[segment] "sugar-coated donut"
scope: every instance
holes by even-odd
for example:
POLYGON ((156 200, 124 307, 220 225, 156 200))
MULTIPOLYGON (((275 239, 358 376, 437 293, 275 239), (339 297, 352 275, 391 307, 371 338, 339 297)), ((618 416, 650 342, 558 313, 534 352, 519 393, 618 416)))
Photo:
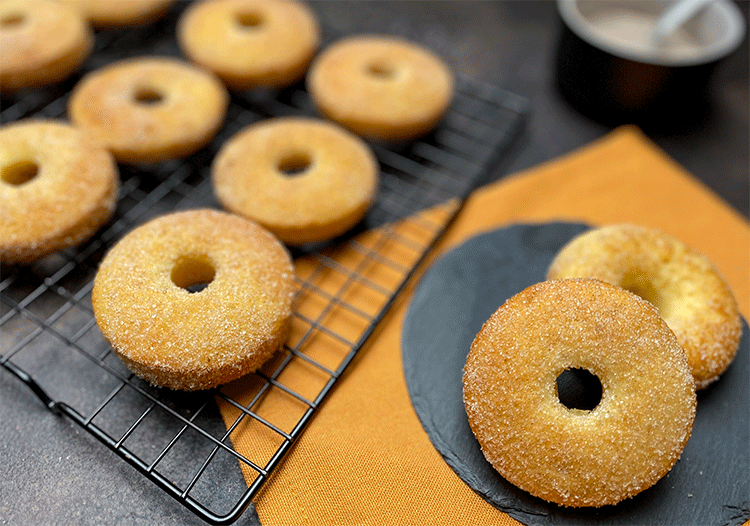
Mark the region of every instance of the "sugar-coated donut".
POLYGON ((4 92, 29 88, 35 88, 51 84, 67 78, 81 66, 93 49, 94 39, 93 31, 79 12, 57 2, 48 0, 0 0, 0 91, 4 92))
POLYGON ((455 79, 445 62, 431 51, 415 43, 394 37, 366 35, 342 39, 325 49, 311 64, 306 81, 311 98, 320 113, 367 139, 391 141, 407 141, 425 134, 437 125, 447 110, 452 99, 455 79))
POLYGON ((77 245, 92 236, 112 215, 115 210, 119 186, 119 178, 116 164, 111 154, 92 141, 82 132, 63 122, 47 120, 16 121, 0 127, 0 263, 28 263, 61 249, 77 245))
POLYGON ((79 10, 92 26, 98 29, 105 29, 134 27, 152 23, 168 13, 175 0, 57 0, 62 1, 79 10))
POLYGON ((145 163, 186 156, 205 146, 223 125, 229 97, 225 87, 215 76, 184 61, 163 57, 148 57, 119 61, 87 74, 75 87, 69 100, 68 113, 73 123, 87 130, 116 156, 117 160, 124 163, 145 163))
POLYGON ((374 201, 378 184, 379 166, 369 147, 358 137, 332 123, 312 118, 282 117, 261 121, 242 130, 223 145, 212 165, 211 171, 214 190, 218 200, 229 210, 257 221, 286 243, 292 245, 327 240, 347 231, 362 219, 374 201))
POLYGON ((185 55, 198 64, 214 72, 232 89, 238 90, 253 87, 284 87, 301 79, 319 46, 320 31, 316 16, 305 4, 292 0, 202 0, 191 5, 180 18, 177 31, 178 42, 185 55))
POLYGON ((255 223, 227 213, 208 209, 175 212, 159 217, 131 231, 116 244, 104 258, 95 277, 92 298, 96 320, 103 334, 126 365, 139 376, 158 386, 187 390, 206 389, 231 381, 255 370, 283 344, 288 334, 295 284, 291 259, 283 246, 267 231, 255 223), (207 284, 203 290, 191 292, 190 287, 207 284))
POLYGON ((698 389, 703 389, 719 378, 733 360, 739 345, 742 329, 741 320, 737 304, 729 287, 708 259, 682 242, 657 230, 640 226, 624 224, 601 227, 585 232, 572 240, 558 253, 548 269, 547 278, 552 279, 589 276, 617 285, 635 293, 654 304, 685 350, 698 389))
POLYGON ((544 500, 571 507, 598 507, 617 503, 652 486, 674 466, 691 434, 696 408, 696 391, 685 356, 675 337, 652 305, 626 290, 591 278, 539 282, 506 301, 485 323, 472 344, 464 370, 464 401, 470 425, 488 462, 509 482, 544 500), (598 378, 602 387, 601 400, 592 410, 569 408, 558 398, 557 377, 567 369, 585 369, 598 378))

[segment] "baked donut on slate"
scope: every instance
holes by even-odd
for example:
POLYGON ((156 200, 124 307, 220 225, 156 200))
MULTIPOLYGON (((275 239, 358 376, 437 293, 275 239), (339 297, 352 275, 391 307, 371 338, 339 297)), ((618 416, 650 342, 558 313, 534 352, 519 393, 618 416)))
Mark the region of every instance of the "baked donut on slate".
POLYGON ((596 228, 579 235, 562 248, 549 266, 547 278, 593 277, 619 286, 637 294, 655 305, 685 350, 698 389, 702 389, 716 381, 732 362, 739 346, 742 328, 738 305, 729 287, 708 258, 694 250, 683 242, 654 229, 628 224, 619 224, 596 228))
POLYGON ((116 164, 110 153, 93 141, 83 132, 61 121, 45 120, 24 120, 0 126, 0 263, 28 263, 59 250, 84 242, 109 220, 115 211, 119 186, 119 176, 116 164))
POLYGON ((180 158, 195 152, 207 144, 223 125, 229 97, 225 87, 215 76, 184 61, 165 57, 143 57, 118 61, 85 75, 72 91, 68 106, 68 114, 74 124, 86 130, 114 154, 119 162, 131 164, 156 162, 171 158, 180 158))
POLYGON ((187 390, 207 389, 231 381, 256 370, 284 343, 288 334, 295 288, 294 271, 289 254, 276 238, 257 224, 234 215, 209 209, 201 209, 173 213, 159 217, 132 230, 116 244, 104 258, 95 277, 92 298, 95 318, 104 336, 124 363, 139 376, 158 386, 187 390), (205 286, 202 290, 191 292, 197 286, 205 286))
POLYGON ((22 89, 42 87, 62 80, 68 77, 78 69, 88 57, 93 49, 94 35, 93 31, 78 11, 58 2, 46 0, 0 0, 0 92, 6 92, 22 89))
POLYGON ((254 87, 283 88, 301 79, 319 46, 320 32, 316 16, 304 3, 293 0, 203 0, 189 6, 180 18, 177 30, 178 42, 185 55, 194 62, 212 71, 222 79, 230 89, 237 90, 254 87))
POLYGON ((330 122, 305 117, 281 117, 260 121, 243 129, 224 144, 214 160, 211 169, 212 182, 217 199, 226 209, 256 221, 268 229, 284 242, 293 245, 328 240, 349 230, 364 217, 375 199, 379 176, 378 162, 367 144, 358 137, 330 122))
POLYGON ((366 139, 399 142, 415 139, 431 131, 442 119, 452 100, 455 78, 445 62, 431 51, 415 43, 394 37, 371 35, 364 35, 345 38, 334 43, 322 51, 314 60, 309 69, 306 82, 311 99, 320 113, 366 139))
POLYGON ((684 353, 674 335, 652 305, 626 290, 595 279, 550 280, 528 287, 505 302, 485 323, 471 345, 463 375, 464 401, 470 426, 487 460, 509 482, 539 498, 569 507, 599 507, 618 503, 654 485, 673 467, 690 437, 696 410, 696 390, 684 353), (557 378, 567 369, 584 369, 601 382, 601 399, 593 409, 568 408, 558 396, 557 378))

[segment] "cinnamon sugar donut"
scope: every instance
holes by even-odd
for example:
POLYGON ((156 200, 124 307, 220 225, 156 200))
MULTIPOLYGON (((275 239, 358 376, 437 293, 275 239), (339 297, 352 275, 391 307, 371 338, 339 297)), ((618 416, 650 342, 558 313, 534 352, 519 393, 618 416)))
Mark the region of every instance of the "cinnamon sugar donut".
POLYGON ((562 248, 549 267, 547 275, 548 279, 590 276, 617 285, 635 293, 654 304, 685 350, 698 389, 703 389, 719 378, 733 360, 739 345, 742 329, 738 307, 730 289, 708 258, 694 250, 681 241, 656 230, 634 225, 610 225, 585 232, 572 240, 562 248))
POLYGON ((0 0, 0 91, 5 92, 15 90, 45 86, 65 79, 78 69, 90 54, 93 48, 94 38, 93 32, 79 12, 57 2, 45 0, 0 0))
POLYGON ((319 45, 320 31, 315 15, 305 4, 292 0, 204 0, 192 4, 183 14, 179 21, 177 33, 179 44, 185 55, 198 64, 214 72, 232 89, 238 90, 258 86, 281 88, 301 79, 319 45))
POLYGON ((75 87, 69 100, 68 111, 71 120, 78 126, 87 130, 116 156, 118 161, 125 163, 145 163, 186 156, 205 146, 214 136, 223 124, 229 97, 223 84, 214 76, 183 61, 169 58, 150 57, 129 59, 114 63, 87 74, 75 87))
POLYGON ((40 120, 17 122, 0 127, 0 263, 28 263, 61 249, 77 245, 92 236, 112 215, 115 210, 119 184, 117 167, 111 155, 92 141, 82 132, 63 122, 40 120))
POLYGON ((79 10, 92 26, 98 29, 106 29, 132 27, 149 24, 157 20, 168 13, 175 0, 59 0, 79 10))
POLYGON ((368 35, 345 38, 331 45, 314 60, 308 73, 307 86, 313 102, 320 113, 367 139, 391 141, 405 141, 414 139, 432 130, 442 118, 452 99, 454 83, 453 75, 444 61, 429 50, 415 43, 393 37, 368 35))
POLYGON ((573 507, 596 507, 615 504, 654 485, 674 466, 690 436, 696 409, 696 391, 685 356, 674 335, 652 305, 624 289, 593 279, 551 280, 531 286, 508 300, 488 319, 473 342, 464 370, 464 400, 469 422, 487 460, 509 482, 546 501, 573 507), (557 377, 569 368, 586 369, 602 383, 601 401, 592 409, 569 408, 560 401, 557 389, 557 377))
POLYGON ((282 245, 268 232, 253 222, 219 211, 203 209, 173 213, 157 218, 133 230, 118 242, 105 257, 95 277, 92 299, 96 320, 103 334, 126 365, 138 375, 156 385, 186 390, 206 389, 231 381, 255 370, 281 346, 287 337, 295 288, 294 273, 290 257, 282 245), (190 292, 192 286, 208 283, 202 291, 190 292))
POLYGON ((376 195, 379 171, 378 163, 368 146, 359 138, 331 123, 315 119, 288 117, 261 121, 244 129, 225 143, 212 164, 212 180, 217 199, 229 210, 257 221, 286 243, 295 245, 326 240, 344 233, 362 219, 370 207, 376 195))

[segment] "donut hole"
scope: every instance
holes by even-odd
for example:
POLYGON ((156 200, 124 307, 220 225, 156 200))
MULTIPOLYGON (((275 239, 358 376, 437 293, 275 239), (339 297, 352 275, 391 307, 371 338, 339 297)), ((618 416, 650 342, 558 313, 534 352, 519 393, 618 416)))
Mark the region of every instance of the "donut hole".
POLYGON ((171 280, 175 285, 192 293, 199 292, 206 288, 214 279, 216 272, 214 266, 207 256, 186 256, 177 260, 171 272, 171 280))
POLYGON ((164 94, 159 90, 155 88, 146 86, 137 88, 133 96, 135 102, 139 104, 147 106, 156 105, 162 103, 164 99, 164 94))
POLYGON ((243 29, 256 29, 260 27, 264 24, 264 19, 261 13, 252 11, 244 11, 236 14, 236 18, 235 19, 238 26, 243 29))
POLYGON ((0 29, 13 29, 25 23, 27 19, 26 15, 23 13, 9 13, 0 17, 0 29))
POLYGON ((277 167, 278 171, 285 176, 292 177, 301 175, 308 171, 312 163, 312 158, 307 152, 294 152, 283 156, 279 160, 277 167))
POLYGON ((377 79, 384 80, 392 80, 396 78, 397 74, 397 68, 391 63, 384 61, 376 61, 368 64, 366 70, 369 75, 377 79))
POLYGON ((590 411, 597 407, 601 401, 603 392, 602 384, 598 377, 585 368, 567 368, 556 378, 557 394, 560 401, 567 409, 575 410, 590 411))
POLYGON ((19 186, 28 182, 35 178, 38 174, 39 170, 39 166, 34 162, 30 160, 23 160, 3 167, 0 173, 0 178, 8 184, 15 186, 19 186))
POLYGON ((624 277, 621 286, 622 288, 640 297, 655 306, 663 316, 662 311, 665 307, 664 303, 658 293, 656 288, 650 279, 646 275, 638 273, 632 273, 624 277))

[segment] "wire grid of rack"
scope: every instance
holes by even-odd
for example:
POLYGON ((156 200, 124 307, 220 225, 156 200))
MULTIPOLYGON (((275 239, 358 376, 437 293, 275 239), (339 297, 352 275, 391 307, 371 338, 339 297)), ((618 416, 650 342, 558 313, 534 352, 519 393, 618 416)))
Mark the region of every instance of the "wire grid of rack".
MULTIPOLYGON (((214 155, 223 142, 248 124, 276 116, 316 114, 302 85, 277 92, 257 91, 233 95, 224 127, 209 147, 188 158, 145 167, 120 167, 122 186, 116 215, 92 240, 29 265, 0 268, 0 364, 32 390, 49 409, 74 421, 174 498, 207 522, 224 525, 237 519, 288 452, 400 292, 460 210, 466 197, 479 184, 513 141, 525 118, 525 99, 493 86, 460 78, 449 114, 432 134, 408 145, 372 145, 382 168, 378 200, 363 222, 349 234, 326 245, 294 248, 298 288, 292 333, 286 345, 260 371, 222 388, 196 394, 157 389, 131 374, 113 353, 96 326, 90 299, 96 267, 107 250, 133 227, 159 215, 186 208, 217 207, 207 174, 214 155)), ((97 48, 83 71, 92 70, 116 59, 141 54, 179 55, 173 37, 176 12, 153 28, 97 33, 97 48)), ((57 87, 1 99, 0 123, 33 117, 65 118, 67 95, 78 76, 57 87)))

